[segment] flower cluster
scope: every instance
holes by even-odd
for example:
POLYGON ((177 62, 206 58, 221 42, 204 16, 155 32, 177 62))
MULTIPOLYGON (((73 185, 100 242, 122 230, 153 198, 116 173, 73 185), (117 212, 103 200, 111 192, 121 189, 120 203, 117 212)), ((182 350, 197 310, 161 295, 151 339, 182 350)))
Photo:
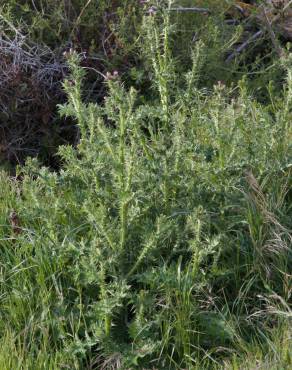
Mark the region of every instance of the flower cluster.
POLYGON ((119 75, 118 71, 114 70, 116 71, 114 71, 111 73, 112 72, 107 72, 105 78, 105 80, 110 81, 118 79, 119 75))
MULTIPOLYGON (((153 6, 150 6, 148 10, 147 8, 147 14, 152 16, 156 14, 157 10, 157 7, 153 6)), ((142 6, 143 5, 149 4, 150 0, 139 0, 139 2, 142 6)))

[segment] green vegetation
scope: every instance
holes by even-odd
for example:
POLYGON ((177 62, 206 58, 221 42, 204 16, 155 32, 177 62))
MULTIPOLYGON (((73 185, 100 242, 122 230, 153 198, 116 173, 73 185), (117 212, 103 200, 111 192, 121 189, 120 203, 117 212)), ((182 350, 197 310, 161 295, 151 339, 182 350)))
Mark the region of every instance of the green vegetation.
MULTIPOLYGON (((181 24, 183 15, 173 15, 163 3, 152 15, 143 16, 143 7, 131 37, 138 36, 133 47, 129 41, 128 55, 138 56, 125 71, 118 69, 120 58, 114 57, 103 84, 104 99, 87 97, 91 81, 80 50, 65 52, 69 72, 63 86, 65 98, 59 101, 58 113, 65 122, 76 122, 79 140, 76 145, 66 144, 58 148, 60 167, 54 171, 31 157, 11 175, 7 169, 0 172, 0 369, 126 369, 290 369, 292 365, 291 319, 292 315, 291 183, 292 179, 292 58, 288 51, 277 62, 271 53, 267 62, 258 61, 255 72, 248 63, 236 60, 227 67, 223 57, 232 44, 219 16, 205 22, 196 13, 192 16, 197 25, 210 32, 192 44, 181 24), (221 71, 225 71, 224 82, 218 81, 221 71), (271 82, 265 85, 267 74, 271 82)), ((34 42, 44 41, 39 25, 35 25, 34 42)), ((46 44, 60 37, 55 28, 46 44)), ((97 6, 95 1, 87 6, 97 6)))

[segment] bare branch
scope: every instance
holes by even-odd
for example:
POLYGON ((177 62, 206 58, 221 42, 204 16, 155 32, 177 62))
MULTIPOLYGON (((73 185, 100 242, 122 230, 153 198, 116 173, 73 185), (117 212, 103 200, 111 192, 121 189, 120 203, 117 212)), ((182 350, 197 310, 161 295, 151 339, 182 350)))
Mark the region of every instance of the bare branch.
POLYGON ((237 48, 236 47, 235 51, 226 58, 226 62, 230 62, 232 60, 248 46, 257 39, 261 36, 262 36, 264 32, 261 30, 260 30, 257 32, 251 37, 243 43, 237 48))

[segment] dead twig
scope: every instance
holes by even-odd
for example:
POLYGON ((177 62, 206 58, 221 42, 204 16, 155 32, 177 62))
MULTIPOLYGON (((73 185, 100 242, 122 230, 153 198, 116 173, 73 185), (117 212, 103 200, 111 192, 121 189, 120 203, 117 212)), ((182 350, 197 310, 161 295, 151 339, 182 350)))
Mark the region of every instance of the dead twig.
POLYGON ((258 31, 254 34, 248 39, 235 49, 235 51, 228 56, 225 60, 227 63, 231 61, 254 41, 265 34, 265 32, 269 32, 268 33, 274 48, 281 59, 284 55, 284 52, 277 41, 277 39, 273 30, 272 26, 275 22, 279 21, 285 12, 289 9, 292 4, 292 0, 291 0, 280 10, 282 11, 276 14, 270 21, 267 15, 266 9, 264 5, 260 6, 258 10, 261 11, 262 8, 261 15, 256 17, 264 23, 265 28, 258 31))
POLYGON ((93 0, 88 0, 86 4, 85 4, 76 20, 72 29, 71 34, 71 38, 79 24, 82 17, 85 11, 92 1, 93 0))
POLYGON ((271 23, 268 18, 267 15, 265 8, 263 12, 264 14, 264 21, 271 40, 274 48, 276 51, 279 57, 281 58, 285 55, 277 40, 274 32, 272 28, 271 23))
POLYGON ((243 43, 238 47, 236 48, 234 52, 227 57, 225 61, 227 62, 227 63, 231 61, 239 54, 245 49, 253 42, 257 39, 264 34, 263 30, 260 30, 257 32, 243 43))

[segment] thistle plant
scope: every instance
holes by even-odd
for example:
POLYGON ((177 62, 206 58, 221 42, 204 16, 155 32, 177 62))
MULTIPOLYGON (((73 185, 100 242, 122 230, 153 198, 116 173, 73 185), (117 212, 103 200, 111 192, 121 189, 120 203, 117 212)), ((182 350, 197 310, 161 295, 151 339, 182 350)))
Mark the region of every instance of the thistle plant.
MULTIPOLYGON (((109 72, 104 82, 108 93, 103 103, 86 103, 82 93, 85 71, 76 52, 72 52, 68 59, 71 75, 63 86, 68 98, 66 104, 59 106, 60 114, 74 118, 80 133, 78 145, 60 147, 59 153, 63 166, 58 173, 40 166, 36 160, 29 160, 25 167, 17 169, 21 183, 1 174, 1 258, 6 262, 1 265, 0 310, 3 319, 0 325, 1 341, 14 351, 10 365, 25 363, 26 368, 61 368, 64 364, 72 369, 93 368, 115 368, 128 369, 155 368, 183 369, 224 368, 224 364, 237 363, 254 342, 263 352, 270 347, 273 331, 283 327, 283 339, 289 328, 288 321, 291 309, 291 233, 289 224, 291 212, 289 187, 291 183, 289 135, 290 67, 287 63, 287 84, 283 92, 283 102, 277 107, 264 106, 253 98, 244 79, 233 89, 218 82, 211 91, 201 90, 198 83, 201 66, 206 50, 204 43, 196 44, 189 72, 181 80, 171 53, 171 23, 167 9, 162 7, 156 15, 146 16, 143 36, 150 52, 148 61, 155 77, 151 85, 156 99, 143 102, 138 91, 124 83, 120 72, 109 72), (21 232, 12 237, 8 216, 12 208, 19 217, 21 232)), ((283 352, 283 366, 290 365, 292 360, 283 352)), ((0 350, 0 361, 8 362, 4 352, 0 350)))

